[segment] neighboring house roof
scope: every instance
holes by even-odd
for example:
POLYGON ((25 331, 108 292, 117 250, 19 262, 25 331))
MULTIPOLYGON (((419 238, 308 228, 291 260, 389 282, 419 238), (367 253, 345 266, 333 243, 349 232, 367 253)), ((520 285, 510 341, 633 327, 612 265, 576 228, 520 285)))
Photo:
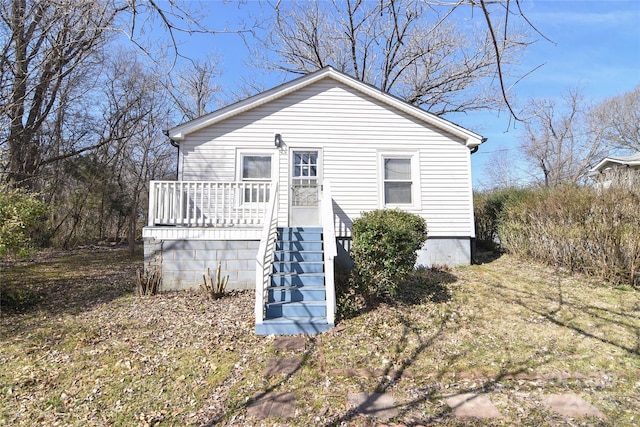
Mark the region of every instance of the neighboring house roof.
POLYGON ((604 171, 604 170, 615 166, 619 166, 640 167, 640 153, 636 153, 636 154, 628 156, 615 156, 606 157, 595 166, 589 171, 593 174, 604 171))
POLYGON ((256 95, 170 129, 167 135, 173 140, 178 141, 182 140, 189 134, 284 96, 326 78, 331 78, 375 99, 395 108, 444 131, 464 140, 467 147, 471 148, 476 147, 486 140, 481 136, 460 126, 408 103, 398 98, 336 70, 331 67, 326 67, 256 95))

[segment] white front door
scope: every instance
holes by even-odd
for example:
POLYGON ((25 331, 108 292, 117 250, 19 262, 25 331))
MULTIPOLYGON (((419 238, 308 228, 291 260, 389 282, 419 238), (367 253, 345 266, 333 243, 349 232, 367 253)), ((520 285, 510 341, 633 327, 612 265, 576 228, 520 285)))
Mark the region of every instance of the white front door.
POLYGON ((290 188, 289 221, 289 226, 320 226, 320 195, 322 175, 321 166, 321 150, 291 150, 290 171, 290 188))

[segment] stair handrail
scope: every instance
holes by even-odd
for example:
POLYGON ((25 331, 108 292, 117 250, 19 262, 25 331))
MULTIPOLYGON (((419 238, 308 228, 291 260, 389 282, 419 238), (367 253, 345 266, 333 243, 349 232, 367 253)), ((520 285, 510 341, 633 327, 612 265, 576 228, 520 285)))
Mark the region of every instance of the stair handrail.
POLYGON ((272 268, 277 232, 278 217, 276 207, 278 204, 278 182, 272 182, 269 199, 269 203, 264 220, 265 220, 261 233, 261 238, 260 243, 256 257, 256 284, 255 307, 255 324, 262 324, 264 320, 265 295, 269 282, 272 268))
POLYGON ((325 260, 325 283, 326 299, 327 323, 332 325, 335 324, 336 305, 334 260, 337 255, 337 248, 332 195, 330 182, 326 180, 323 183, 323 189, 321 205, 321 217, 323 229, 323 244, 325 260))

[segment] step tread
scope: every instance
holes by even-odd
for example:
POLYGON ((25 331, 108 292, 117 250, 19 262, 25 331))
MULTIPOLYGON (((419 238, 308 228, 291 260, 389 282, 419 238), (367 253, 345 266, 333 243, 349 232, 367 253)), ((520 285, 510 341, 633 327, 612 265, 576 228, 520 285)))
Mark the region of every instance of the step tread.
POLYGON ((281 261, 277 260, 279 261, 273 261, 273 263, 309 263, 324 264, 324 261, 322 260, 313 260, 309 261, 305 260, 281 261))
POLYGON ((275 250, 274 253, 283 254, 296 253, 321 254, 325 252, 322 250, 302 250, 297 249, 293 250, 275 250))
POLYGON ((293 305, 297 306, 316 305, 326 305, 326 300, 307 300, 303 301, 282 301, 268 302, 264 304, 266 305, 293 305))
POLYGON ((296 240, 284 241, 280 240, 275 243, 281 245, 300 245, 309 244, 321 246, 313 249, 302 249, 298 248, 290 249, 276 249, 276 251, 285 250, 296 251, 300 252, 311 251, 317 252, 318 251, 322 251, 323 241, 296 240))
POLYGON ((269 275, 274 276, 304 276, 308 277, 315 276, 324 276, 325 272, 273 272, 269 275))
POLYGON ((263 321, 265 323, 316 323, 327 324, 327 317, 325 316, 307 317, 309 316, 290 316, 288 317, 265 318, 263 321))
MULTIPOLYGON (((278 239, 277 242, 280 243, 292 243, 290 242, 297 243, 323 243, 323 240, 316 240, 292 239, 278 239)), ((300 249, 296 251, 305 252, 306 250, 304 249, 300 249)), ((320 251, 318 250, 309 250, 312 251, 320 251)))
POLYGON ((271 285, 266 287, 267 290, 287 290, 291 289, 295 290, 299 290, 303 289, 308 290, 319 290, 324 289, 327 287, 324 285, 303 285, 299 286, 291 285, 283 285, 271 286, 271 285))
POLYGON ((312 227, 314 226, 308 227, 301 226, 299 227, 276 227, 277 231, 306 231, 322 231, 323 227, 320 226, 316 227, 312 227))

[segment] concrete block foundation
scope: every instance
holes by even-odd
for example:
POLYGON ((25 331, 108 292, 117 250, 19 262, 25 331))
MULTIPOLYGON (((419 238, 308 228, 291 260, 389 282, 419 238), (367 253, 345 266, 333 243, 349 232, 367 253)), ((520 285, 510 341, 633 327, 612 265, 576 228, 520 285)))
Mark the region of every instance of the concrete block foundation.
POLYGON ((211 275, 215 275, 218 263, 220 260, 222 276, 229 276, 228 290, 241 289, 255 289, 256 257, 260 241, 254 240, 160 240, 152 238, 146 238, 144 242, 144 261, 146 270, 160 269, 162 274, 162 291, 193 289, 198 289, 203 282, 203 276, 209 267, 211 275))

